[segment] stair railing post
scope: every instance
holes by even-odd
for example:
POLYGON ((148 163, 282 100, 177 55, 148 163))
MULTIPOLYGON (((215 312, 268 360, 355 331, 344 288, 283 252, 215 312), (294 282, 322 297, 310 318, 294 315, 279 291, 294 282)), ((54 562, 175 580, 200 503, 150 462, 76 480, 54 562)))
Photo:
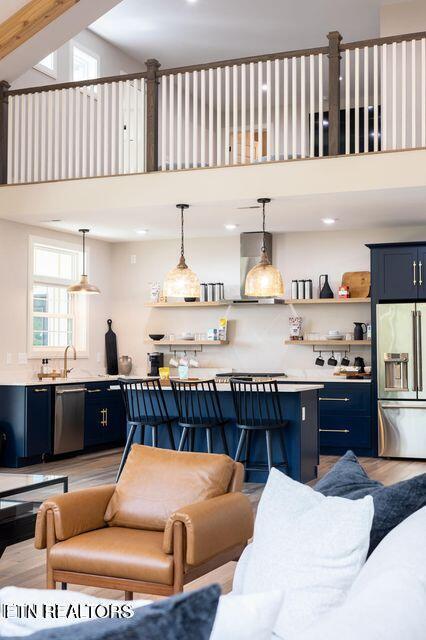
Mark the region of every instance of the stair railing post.
POLYGON ((161 65, 157 59, 150 59, 145 62, 147 69, 147 88, 146 111, 146 172, 158 171, 158 81, 157 72, 161 65))
POLYGON ((329 41, 329 114, 329 155, 334 156, 339 155, 340 145, 340 61, 341 57, 340 52, 340 44, 342 37, 338 31, 334 31, 329 33, 327 37, 329 41))
POLYGON ((10 88, 10 84, 6 81, 1 81, 0 84, 0 184, 7 184, 8 174, 8 91, 10 88))

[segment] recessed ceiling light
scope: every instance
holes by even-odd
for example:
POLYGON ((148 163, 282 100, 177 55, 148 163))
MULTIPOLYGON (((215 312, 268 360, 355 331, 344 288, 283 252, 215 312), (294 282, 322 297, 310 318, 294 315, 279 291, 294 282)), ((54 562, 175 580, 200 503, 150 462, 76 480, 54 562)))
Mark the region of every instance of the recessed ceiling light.
POLYGON ((148 231, 147 229, 138 229, 140 230, 136 230, 136 233, 140 235, 145 235, 149 232, 148 231))
POLYGON ((225 224, 225 229, 226 229, 230 231, 234 230, 238 227, 237 226, 236 224, 225 224))
POLYGON ((187 2, 191 4, 194 4, 198 1, 196 0, 187 0, 187 2))
POLYGON ((322 222, 327 225, 331 225, 335 223, 338 219, 336 218, 326 217, 321 219, 322 222))

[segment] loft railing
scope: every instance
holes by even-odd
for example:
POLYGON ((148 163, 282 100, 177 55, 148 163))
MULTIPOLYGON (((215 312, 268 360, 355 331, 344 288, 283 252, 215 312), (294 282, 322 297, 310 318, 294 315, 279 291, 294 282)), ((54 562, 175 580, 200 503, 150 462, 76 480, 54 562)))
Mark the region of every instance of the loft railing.
POLYGON ((328 46, 163 70, 157 60, 149 60, 144 73, 11 91, 6 83, 0 83, 0 182, 9 184, 99 176, 246 164, 422 147, 426 147, 426 32, 343 44, 339 32, 328 33, 328 46))

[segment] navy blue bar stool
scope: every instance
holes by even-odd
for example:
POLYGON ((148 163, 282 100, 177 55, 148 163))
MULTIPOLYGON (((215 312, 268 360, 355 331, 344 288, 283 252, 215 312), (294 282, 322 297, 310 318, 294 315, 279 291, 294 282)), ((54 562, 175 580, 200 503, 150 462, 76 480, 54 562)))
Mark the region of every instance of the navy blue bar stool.
POLYGON ((187 441, 189 451, 194 451, 195 432, 201 430, 205 432, 207 453, 213 453, 213 435, 216 430, 220 435, 224 452, 229 456, 229 451, 225 431, 227 420, 223 417, 217 389, 214 379, 204 380, 170 380, 178 412, 178 425, 183 429, 178 449, 179 451, 183 450, 187 441))
POLYGON ((243 462, 246 471, 270 471, 272 467, 281 468, 288 473, 288 461, 284 434, 288 421, 283 419, 277 382, 271 379, 255 380, 232 378, 230 382, 236 416, 236 426, 241 432, 234 460, 243 462), (251 452, 254 436, 262 432, 264 434, 266 443, 267 463, 251 463, 251 452), (273 440, 273 433, 280 448, 280 460, 274 463, 273 440), (244 457, 241 461, 244 445, 245 449, 244 457))
POLYGON ((128 429, 128 435, 117 475, 117 481, 120 476, 128 455, 137 428, 141 428, 141 442, 144 442, 146 426, 151 428, 152 446, 158 447, 158 429, 163 426, 167 429, 171 449, 176 449, 173 433, 172 425, 176 418, 169 415, 159 378, 148 377, 146 378, 119 381, 125 406, 128 429))

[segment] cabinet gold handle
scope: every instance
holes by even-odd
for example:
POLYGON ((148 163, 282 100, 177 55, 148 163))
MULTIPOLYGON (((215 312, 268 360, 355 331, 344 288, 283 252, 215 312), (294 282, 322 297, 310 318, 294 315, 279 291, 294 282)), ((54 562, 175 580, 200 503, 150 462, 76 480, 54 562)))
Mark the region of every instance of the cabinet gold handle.
POLYGON ((348 429, 321 429, 320 427, 319 431, 322 432, 341 433, 348 433, 351 431, 348 429))
POLYGON ((345 398, 329 397, 319 397, 319 400, 322 401, 334 401, 349 402, 350 400, 350 398, 344 397, 345 398))
POLYGON ((423 283, 422 276, 422 266, 423 266, 421 261, 419 261, 419 284, 421 287, 423 283))
POLYGON ((87 392, 90 393, 97 393, 101 392, 101 389, 87 389, 87 392))
POLYGON ((413 285, 415 286, 417 285, 416 274, 416 269, 417 265, 416 261, 413 261, 413 285))
POLYGON ((48 391, 48 389, 46 388, 42 388, 38 389, 34 389, 34 392, 37 393, 43 393, 48 391))

